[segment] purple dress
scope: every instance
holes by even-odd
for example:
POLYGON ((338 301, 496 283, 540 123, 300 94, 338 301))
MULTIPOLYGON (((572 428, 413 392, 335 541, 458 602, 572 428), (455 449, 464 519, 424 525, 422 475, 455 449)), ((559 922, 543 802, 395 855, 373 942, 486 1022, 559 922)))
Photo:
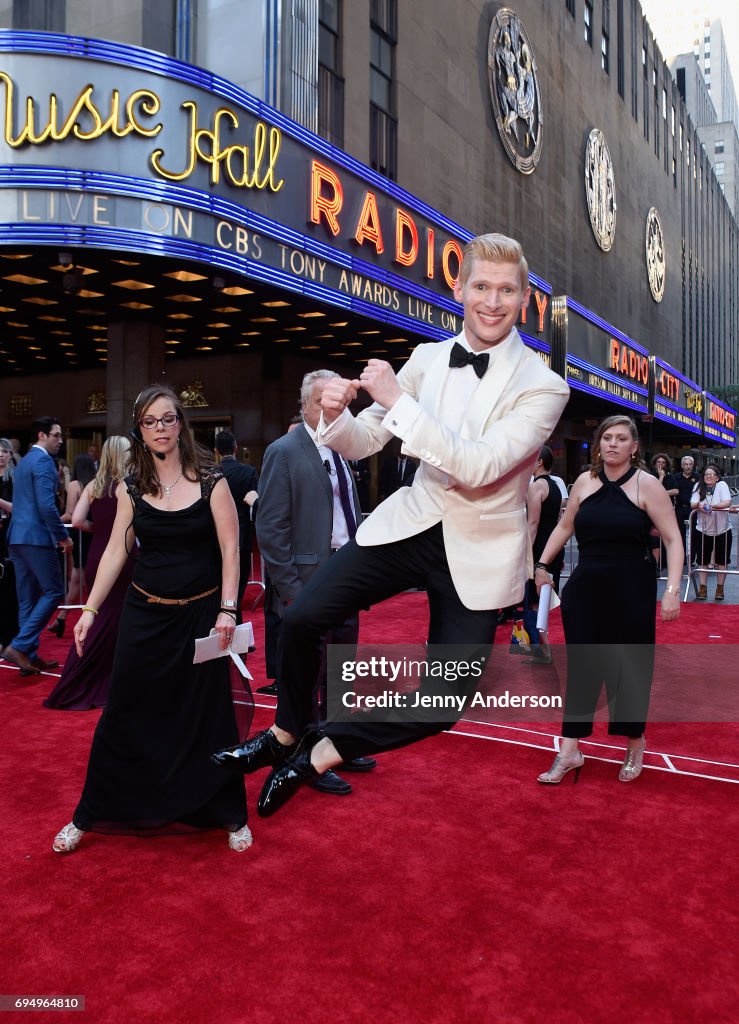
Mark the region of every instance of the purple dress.
MULTIPOLYGON (((47 707, 60 710, 87 710, 104 707, 107 699, 124 598, 132 577, 137 550, 129 532, 128 541, 134 548, 87 634, 84 657, 80 659, 72 643, 59 681, 43 703, 47 707)), ((110 538, 117 509, 116 493, 91 501, 90 515, 93 525, 93 534, 86 565, 86 576, 91 590, 100 560, 110 538)))

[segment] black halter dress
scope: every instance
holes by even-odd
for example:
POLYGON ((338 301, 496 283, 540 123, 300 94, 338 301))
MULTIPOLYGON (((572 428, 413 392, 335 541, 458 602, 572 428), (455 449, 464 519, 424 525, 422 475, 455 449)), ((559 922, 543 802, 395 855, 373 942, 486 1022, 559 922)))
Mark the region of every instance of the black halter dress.
POLYGON ((653 558, 649 549, 650 518, 623 492, 623 485, 639 471, 634 466, 618 479, 610 482, 602 470, 599 477, 603 487, 583 500, 574 520, 579 562, 562 594, 562 615, 568 658, 568 672, 563 729, 564 736, 583 737, 591 734, 593 717, 601 687, 605 683, 609 706, 609 734, 637 738, 644 732, 653 672, 656 619, 656 582, 653 558))

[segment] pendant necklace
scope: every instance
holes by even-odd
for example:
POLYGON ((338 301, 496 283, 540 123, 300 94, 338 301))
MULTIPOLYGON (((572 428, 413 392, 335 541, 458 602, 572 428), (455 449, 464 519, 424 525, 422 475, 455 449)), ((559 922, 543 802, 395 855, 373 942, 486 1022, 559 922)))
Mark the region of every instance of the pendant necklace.
POLYGON ((169 499, 173 489, 183 476, 183 471, 181 471, 178 477, 170 484, 166 486, 157 476, 157 480, 164 493, 165 499, 169 499))

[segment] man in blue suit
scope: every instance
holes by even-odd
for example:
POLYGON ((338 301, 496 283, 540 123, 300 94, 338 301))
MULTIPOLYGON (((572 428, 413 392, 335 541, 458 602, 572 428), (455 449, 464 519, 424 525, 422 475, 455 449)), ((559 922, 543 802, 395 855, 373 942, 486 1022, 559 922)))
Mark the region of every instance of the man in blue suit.
POLYGON ((2 657, 16 665, 22 675, 30 675, 58 666, 57 661, 45 661, 38 656, 39 636, 54 610, 65 596, 65 586, 56 548, 67 550, 73 546, 58 511, 55 499, 58 475, 54 458, 61 447, 63 435, 59 424, 52 416, 43 416, 32 424, 32 435, 36 440, 27 455, 21 461, 14 473, 13 514, 8 536, 9 555, 14 565, 19 611, 19 632, 2 653, 2 657))

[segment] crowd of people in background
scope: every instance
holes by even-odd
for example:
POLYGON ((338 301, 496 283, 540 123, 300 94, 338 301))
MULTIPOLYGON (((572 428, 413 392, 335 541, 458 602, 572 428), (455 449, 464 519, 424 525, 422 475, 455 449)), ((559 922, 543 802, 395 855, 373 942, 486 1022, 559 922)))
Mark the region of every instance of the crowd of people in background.
MULTIPOLYGON (((717 573, 713 600, 725 599, 725 573, 732 555, 732 522, 728 511, 736 502, 718 464, 710 461, 697 472, 695 456, 687 454, 675 460, 666 452, 656 452, 648 462, 650 473, 659 481, 672 503, 691 564, 697 571, 696 601, 709 600, 707 580, 709 571, 717 573)), ((51 446, 59 445, 56 453, 47 450, 56 475, 52 501, 69 542, 54 552, 61 571, 63 594, 58 589, 47 629, 60 639, 64 634, 68 610, 64 605, 80 606, 93 583, 97 562, 87 565, 95 527, 88 515, 92 502, 98 501, 97 517, 102 518, 104 502, 99 477, 100 449, 94 442, 75 458, 71 472, 61 454, 62 441, 51 436, 51 446), (84 494, 83 515, 76 517, 74 512, 84 494)), ((21 640, 20 658, 17 654, 18 600, 14 562, 9 556, 8 536, 13 506, 14 478, 22 459, 21 444, 16 438, 0 438, 0 649, 9 648, 6 660, 17 665, 25 675, 37 674, 52 665, 38 656, 38 647, 21 640)), ((219 431, 213 447, 237 503, 240 537, 240 577, 237 597, 239 612, 246 584, 251 575, 259 576, 259 567, 253 568, 254 549, 253 532, 258 506, 259 472, 247 462, 237 461, 237 441, 232 432, 219 431)), ((399 439, 395 439, 376 464, 368 458, 346 462, 356 490, 359 520, 401 486, 411 486, 418 460, 401 453, 399 439)), ((553 473, 553 451, 545 446, 534 468, 529 499, 529 528, 537 557, 552 529, 548 510, 539 524, 543 510, 556 506, 555 491, 559 491, 565 509, 569 490, 562 477, 553 473)), ((110 438, 105 444, 108 454, 103 464, 106 480, 120 481, 124 459, 123 439, 110 438)), ((649 538, 659 577, 666 565, 666 548, 653 524, 649 538)), ((102 707, 109 680, 104 673, 90 698, 90 707, 102 707)), ((37 525, 41 537, 44 525, 32 523, 25 530, 25 540, 34 539, 33 547, 44 547, 34 536, 37 525)), ((49 707, 66 707, 64 699, 57 703, 59 687, 45 701, 49 707)), ((562 559, 561 551, 552 568, 558 586, 562 559)), ((526 607, 537 608, 534 589, 527 592, 526 607)), ((264 691, 276 696, 276 683, 271 683, 264 691)), ((290 428, 303 422, 301 409, 290 428)), ((98 538, 107 530, 98 523, 98 538)), ((59 541, 63 536, 57 523, 59 541)))

